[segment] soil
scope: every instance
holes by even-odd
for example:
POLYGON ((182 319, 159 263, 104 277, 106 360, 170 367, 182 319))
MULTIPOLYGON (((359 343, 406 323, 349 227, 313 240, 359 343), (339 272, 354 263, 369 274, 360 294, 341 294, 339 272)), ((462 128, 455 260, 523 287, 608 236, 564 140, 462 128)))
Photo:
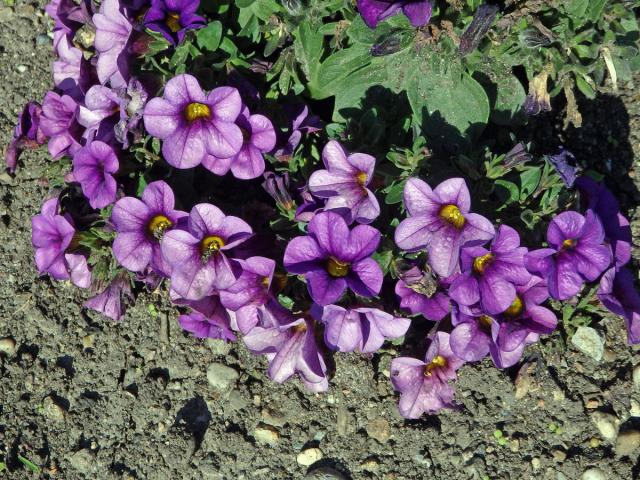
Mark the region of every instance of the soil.
MULTIPOLYGON (((628 432, 640 428, 640 386, 632 381, 633 366, 640 364, 640 347, 628 347, 621 318, 604 318, 594 326, 606 340, 603 360, 596 362, 567 344, 561 330, 527 351, 523 370, 498 371, 487 362, 462 367, 456 389, 460 409, 405 422, 396 412, 396 400, 387 376, 394 347, 370 359, 355 355, 335 355, 336 373, 327 394, 308 394, 297 380, 281 386, 267 380, 264 360, 251 355, 241 344, 225 345, 215 341, 199 341, 183 333, 176 322, 176 313, 160 295, 142 294, 122 323, 114 323, 80 307, 85 294, 68 284, 38 278, 32 259, 30 219, 49 190, 43 171, 49 160, 45 149, 23 154, 18 176, 0 175, 0 457, 7 467, 0 478, 113 479, 298 479, 321 466, 332 467, 350 479, 522 479, 573 480, 597 466, 608 480, 640 479, 639 449, 628 432), (221 364, 233 369, 222 383, 211 377, 221 364), (30 471, 19 458, 26 458, 41 470, 39 474, 30 471)), ((620 194, 631 218, 638 219, 638 178, 632 168, 640 153, 640 108, 633 85, 625 85, 618 94, 583 103, 584 127, 548 135, 565 142, 593 165, 612 165, 611 184, 620 194)), ((17 114, 27 100, 40 99, 51 84, 49 23, 41 11, 44 1, 7 5, 2 1, 0 14, 0 146, 8 143, 17 114)))

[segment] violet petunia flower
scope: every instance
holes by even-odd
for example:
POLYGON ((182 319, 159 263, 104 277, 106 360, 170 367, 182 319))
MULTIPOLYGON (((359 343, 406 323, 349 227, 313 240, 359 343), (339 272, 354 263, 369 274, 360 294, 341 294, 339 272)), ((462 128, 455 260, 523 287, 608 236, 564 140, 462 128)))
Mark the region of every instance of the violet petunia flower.
POLYGON ((373 353, 380 349, 386 339, 394 339, 404 336, 411 323, 410 319, 395 316, 375 308, 358 308, 348 309, 335 305, 327 305, 322 312, 322 322, 325 326, 324 340, 327 346, 334 350, 345 352, 357 351, 363 353, 373 353))
POLYGON ((202 161, 203 166, 217 175, 224 175, 230 170, 237 179, 251 179, 259 177, 264 173, 265 165, 263 154, 270 151, 275 147, 276 135, 273 125, 267 117, 258 114, 250 115, 247 108, 236 118, 236 124, 241 130, 243 137, 243 144, 238 153, 228 158, 219 158, 208 154, 202 161))
POLYGON ((206 338, 221 339, 227 342, 236 340, 236 336, 231 329, 230 324, 230 318, 228 312, 222 305, 219 297, 216 296, 206 297, 207 307, 202 310, 207 310, 205 314, 195 309, 188 313, 179 316, 178 322, 184 330, 191 333, 195 338, 206 338))
POLYGON ((462 248, 460 259, 462 274, 453 281, 449 290, 449 296, 459 304, 467 306, 472 306, 479 302, 483 311, 490 315, 498 314, 506 310, 516 298, 516 285, 524 285, 531 279, 531 275, 524 266, 524 256, 527 252, 527 247, 520 247, 520 237, 514 229, 506 225, 501 224, 489 250, 481 246, 462 248))
POLYGON ((301 142, 303 134, 308 134, 316 132, 322 129, 322 122, 318 117, 309 113, 309 109, 307 105, 300 103, 294 104, 286 104, 282 106, 282 111, 287 117, 287 125, 284 131, 280 131, 278 145, 273 154, 279 161, 288 162, 291 158, 297 147, 301 142))
POLYGON ((576 160, 574 155, 563 147, 562 146, 558 154, 549 156, 549 161, 552 165, 560 177, 566 187, 572 188, 576 180, 579 169, 576 165, 576 160))
POLYGON ((36 102, 28 102, 19 115, 12 139, 7 148, 5 154, 6 165, 9 173, 14 173, 17 167, 17 163, 21 152, 26 149, 36 148, 45 143, 46 137, 41 128, 40 123, 40 117, 42 110, 41 106, 36 102))
POLYGON ((436 278, 431 271, 424 271, 415 266, 402 273, 395 287, 395 292, 400 300, 400 307, 410 312, 415 315, 420 314, 430 321, 441 321, 451 310, 451 301, 448 294, 448 288, 453 278, 436 278))
POLYGON ((289 189, 289 176, 287 171, 280 175, 270 171, 265 173, 264 174, 264 182, 261 184, 264 190, 272 197, 275 202, 276 206, 281 213, 292 219, 294 217, 296 205, 291 196, 289 189))
POLYGON ((112 88, 125 88, 128 78, 127 60, 121 57, 126 55, 125 49, 133 28, 131 21, 121 11, 121 6, 119 0, 105 0, 101 3, 99 12, 93 15, 92 20, 96 28, 94 45, 98 54, 96 67, 99 80, 103 84, 109 83, 112 88))
POLYGON ((471 201, 468 189, 462 178, 452 178, 441 183, 433 190, 424 182, 416 178, 409 178, 404 189, 404 204, 410 216, 401 222, 395 232, 395 241, 399 248, 409 251, 418 251, 426 247, 428 252, 430 265, 437 274, 443 277, 450 277, 454 272, 458 264, 461 246, 477 246, 493 238, 495 230, 490 221, 480 215, 469 212, 471 201))
POLYGON ((632 273, 627 268, 622 268, 618 270, 611 268, 602 277, 597 294, 599 299, 606 308, 613 313, 620 316, 624 319, 627 331, 627 340, 630 345, 640 343, 640 295, 635 287, 632 273))
POLYGON ((424 361, 408 357, 395 358, 391 364, 391 381, 395 390, 400 392, 399 411, 402 416, 408 419, 418 419, 422 414, 435 412, 443 408, 453 408, 454 388, 448 383, 457 379, 456 370, 460 368, 464 362, 454 355, 449 344, 449 333, 437 332, 426 353, 424 361))
POLYGON ((75 181, 79 182, 92 208, 101 209, 116 201, 117 183, 114 176, 119 167, 118 158, 113 148, 107 144, 97 140, 90 143, 78 151, 73 158, 73 174, 75 181))
POLYGON ((131 288, 131 282, 127 274, 123 273, 118 275, 103 291, 84 302, 83 306, 92 309, 116 321, 120 321, 126 312, 127 303, 132 302, 134 298, 131 288))
POLYGON ((366 225, 358 225, 351 231, 342 217, 332 212, 324 212, 316 214, 308 226, 308 236, 297 237, 290 241, 284 253, 284 266, 291 273, 304 275, 311 298, 320 306, 328 305, 337 301, 342 295, 347 287, 357 294, 366 297, 372 297, 378 294, 382 284, 383 274, 379 265, 371 256, 377 248, 380 241, 380 232, 374 228, 366 225))
POLYGON ((179 295, 188 300, 198 300, 210 295, 216 290, 221 290, 231 287, 237 278, 228 255, 232 249, 247 240, 252 234, 251 227, 241 219, 233 216, 225 216, 223 212, 214 205, 203 203, 194 206, 189 215, 186 231, 175 229, 165 233, 161 241, 162 254, 170 268, 171 288, 179 295))
POLYGON ((219 87, 205 95, 195 77, 187 74, 182 74, 173 78, 166 84, 163 96, 151 99, 146 105, 143 116, 146 129, 151 135, 163 140, 162 152, 167 162, 174 167, 183 169, 198 166, 208 154, 218 158, 228 158, 238 154, 244 143, 243 134, 239 127, 234 123, 241 112, 242 102, 238 91, 231 87, 219 87))
POLYGON ((91 281, 91 273, 88 266, 86 257, 79 253, 74 253, 78 245, 77 233, 72 219, 69 214, 61 215, 59 209, 59 202, 57 197, 43 202, 41 213, 32 217, 32 242, 35 252, 35 262, 40 275, 48 274, 56 280, 70 280, 75 285, 81 288, 89 288, 91 281))
POLYGON ((124 197, 116 202, 112 211, 111 221, 117 234, 112 246, 114 255, 119 264, 132 272, 143 272, 149 266, 158 273, 168 277, 170 269, 163 258, 160 247, 160 241, 166 232, 176 227, 181 219, 186 217, 187 213, 175 209, 175 201, 173 191, 164 181, 156 181, 147 185, 140 199, 132 197, 124 197))
POLYGON ((588 210, 584 216, 574 211, 562 212, 551 221, 547 230, 547 241, 550 247, 529 252, 525 256, 525 266, 530 272, 542 276, 547 282, 550 294, 554 299, 565 300, 579 293, 585 281, 594 281, 609 267, 612 261, 612 256, 609 247, 603 244, 604 238, 604 231, 601 222, 592 210, 588 210))
POLYGON ((124 101, 117 92, 103 85, 93 85, 87 92, 84 99, 84 105, 79 106, 78 122, 86 128, 84 135, 89 141, 95 137, 103 141, 109 141, 115 137, 114 128, 120 117, 120 112, 124 106, 124 101))
POLYGON ((148 92, 142 83, 136 77, 129 80, 126 90, 121 90, 119 94, 120 96, 119 108, 120 118, 114 129, 115 137, 117 141, 123 144, 123 150, 129 147, 129 137, 132 132, 134 140, 138 140, 141 136, 138 126, 143 117, 143 111, 148 99, 148 92))
POLYGON ((84 59, 82 51, 74 46, 70 38, 63 32, 59 30, 54 33, 54 47, 57 57, 54 61, 52 67, 54 83, 58 90, 79 100, 82 98, 84 92, 88 86, 91 79, 90 66, 88 61, 84 59))
POLYGON ((508 309, 498 315, 491 316, 479 311, 464 311, 463 307, 454 309, 452 315, 453 330, 450 339, 452 350, 458 357, 466 361, 479 361, 489 353, 497 368, 507 368, 517 363, 522 356, 525 346, 538 340, 540 334, 550 334, 557 326, 557 318, 551 310, 539 305, 549 297, 547 286, 541 278, 532 276, 527 284, 516 286, 516 297, 508 309))
POLYGON ((308 389, 315 392, 327 391, 328 387, 325 362, 319 350, 314 333, 314 321, 307 318, 297 318, 289 314, 284 318, 280 318, 278 323, 266 327, 257 326, 244 336, 243 340, 248 349, 255 354, 266 355, 269 361, 268 375, 274 382, 283 383, 295 374, 299 375, 308 389))
POLYGON ((357 222, 366 224, 370 223, 380 215, 380 208, 376 197, 368 187, 372 180, 375 166, 375 158, 369 155, 361 153, 355 153, 348 155, 338 142, 332 140, 327 143, 322 152, 322 157, 326 170, 319 170, 313 173, 309 179, 309 191, 317 197, 328 199, 324 210, 333 210, 343 215, 347 223, 357 222))
POLYGON ((205 19, 195 14, 200 4, 200 0, 151 0, 151 6, 144 16, 144 25, 151 30, 162 34, 169 43, 175 46, 183 41, 187 30, 202 28, 206 25, 205 19))
POLYGON ((432 5, 431 0, 357 0, 357 7, 365 23, 371 28, 376 28, 378 23, 396 14, 401 10, 407 17, 414 27, 419 27, 427 24, 431 18, 432 12, 432 5))
POLYGON ((51 90, 45 95, 42 106, 42 112, 40 116, 40 124, 42 132, 45 136, 49 137, 48 148, 49 152, 53 158, 57 159, 66 154, 73 156, 81 147, 83 128, 77 121, 79 107, 76 101, 71 97, 67 95, 59 95, 51 90))

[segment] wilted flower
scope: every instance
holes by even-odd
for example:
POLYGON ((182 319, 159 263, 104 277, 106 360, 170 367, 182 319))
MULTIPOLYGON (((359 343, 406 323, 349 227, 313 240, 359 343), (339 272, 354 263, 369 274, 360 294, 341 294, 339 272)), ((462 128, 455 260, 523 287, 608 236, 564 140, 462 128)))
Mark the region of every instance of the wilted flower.
POLYGON ((144 124, 150 134, 163 140, 162 153, 168 163, 177 168, 191 168, 199 165, 208 154, 218 158, 229 158, 237 154, 243 146, 243 135, 239 127, 234 123, 241 111, 242 103, 238 90, 231 87, 218 87, 205 96, 195 76, 183 74, 173 78, 166 84, 162 98, 153 98, 147 104, 144 111, 144 124))
POLYGON ((541 73, 531 79, 529 83, 529 91, 524 104, 525 112, 530 115, 537 115, 543 112, 551 112, 550 95, 547 90, 548 72, 544 69, 541 73))
POLYGON ((82 306, 92 309, 116 321, 120 321, 126 312, 126 304, 134 299, 131 289, 131 283, 127 273, 118 274, 102 292, 95 296, 88 299, 82 306))
POLYGON ((83 128, 77 121, 78 109, 78 105, 74 99, 66 94, 61 96, 54 92, 50 91, 45 95, 42 106, 42 112, 40 116, 40 124, 42 133, 49 138, 48 147, 49 152, 53 158, 59 158, 66 154, 73 156, 81 147, 83 128))
POLYGON ((486 34, 491 26, 499 10, 497 5, 482 4, 477 10, 470 24, 465 29, 460 38, 459 51, 460 55, 464 56, 476 50, 481 40, 486 34))
POLYGON ((230 260, 227 256, 231 250, 249 238, 252 233, 251 227, 239 218, 232 216, 225 216, 221 210, 213 205, 203 203, 194 206, 189 215, 187 230, 172 230, 165 233, 161 241, 161 251, 171 270, 171 288, 178 294, 188 300, 198 300, 212 294, 216 290, 228 289, 237 279, 230 260))
POLYGON ((394 389, 400 392, 399 411, 402 416, 409 419, 417 419, 425 412, 430 413, 435 412, 443 408, 453 408, 454 388, 448 383, 457 379, 456 371, 464 362, 454 355, 449 344, 449 334, 442 332, 437 332, 426 353, 424 361, 408 357, 395 358, 391 364, 391 379, 394 389))
POLYGON ((613 313, 622 316, 626 324, 628 341, 629 344, 635 344, 640 343, 640 295, 634 285, 633 275, 628 269, 622 268, 618 270, 611 268, 603 276, 597 293, 599 298, 604 306, 613 313))
POLYGON ((550 162, 553 166, 561 178, 563 182, 568 188, 572 188, 577 177, 578 168, 575 164, 575 158, 573 154, 562 147, 559 153, 548 157, 550 162))
POLYGON ((377 199, 371 190, 367 187, 373 178, 375 163, 375 158, 369 155, 361 153, 354 153, 349 156, 337 141, 329 141, 323 150, 322 157, 326 170, 316 170, 309 179, 309 189, 315 196, 328 199, 324 210, 333 210, 343 215, 347 223, 355 222, 369 224, 380 214, 380 209, 377 199))
POLYGON ((470 213, 470 195, 463 178, 452 178, 441 183, 433 191, 424 181, 411 177, 404 187, 404 204, 409 214, 408 218, 402 221, 395 231, 395 243, 403 250, 416 251, 426 248, 429 254, 429 262, 434 271, 440 276, 447 277, 454 273, 458 262, 461 247, 482 244, 494 236, 495 230, 490 221, 478 214, 470 213))
POLYGON ((24 107, 18 117, 18 121, 14 130, 13 137, 6 150, 5 157, 7 167, 10 173, 14 173, 16 169, 19 156, 23 150, 36 147, 43 144, 46 140, 46 137, 42 131, 40 125, 41 106, 35 102, 29 102, 24 107))
POLYGON ((73 174, 76 181, 80 183, 83 192, 89 201, 92 208, 100 209, 116 201, 117 183, 113 175, 118 171, 119 165, 118 158, 113 148, 107 144, 97 140, 90 143, 78 151, 73 158, 73 174))
POLYGON ((585 217, 574 211, 563 212, 555 217, 549 225, 547 232, 547 240, 551 248, 545 248, 529 252, 525 257, 526 268, 531 272, 539 275, 546 279, 551 296, 556 299, 565 300, 577 294, 581 289, 585 281, 595 281, 610 265, 612 260, 610 250, 607 246, 603 245, 604 235, 602 224, 593 211, 588 210, 585 217))
POLYGON ((430 0, 358 0, 357 3, 358 10, 366 24, 371 28, 375 28, 378 23, 396 14, 401 10, 406 15, 413 26, 418 27, 425 25, 429 22, 432 14, 432 5, 430 0))
POLYGON ((448 289, 452 278, 442 279, 436 277, 428 266, 425 272, 417 266, 413 266, 407 271, 402 273, 395 287, 395 293, 400 299, 400 307, 409 311, 413 314, 421 314, 427 319, 433 321, 438 321, 445 317, 451 310, 451 302, 448 295, 448 289))
POLYGON ((511 169, 523 164, 531 159, 531 154, 527 151, 526 146, 523 142, 519 142, 505 155, 504 160, 504 168, 511 169))
POLYGON ((350 352, 356 350, 362 353, 372 353, 377 351, 382 345, 386 339, 394 339, 403 336, 409 328, 411 320, 395 316, 378 309, 365 307, 348 309, 335 305, 327 305, 322 311, 322 321, 325 326, 325 342, 330 348, 343 352, 350 352))
POLYGON ((151 0, 151 6, 144 16, 144 25, 151 30, 161 33, 168 42, 175 46, 183 41, 186 31, 192 29, 196 29, 204 27, 206 23, 205 19, 195 14, 200 4, 200 0, 151 0))
POLYGON ((113 244, 113 253, 119 264, 131 271, 142 272, 150 265, 153 270, 165 276, 169 274, 169 269, 161 253, 160 242, 165 232, 176 227, 181 219, 187 216, 186 212, 175 210, 175 201, 173 191, 164 181, 155 181, 146 186, 141 199, 130 197, 125 197, 117 201, 112 210, 111 221, 117 234, 113 244))
POLYGON ((96 30, 94 45, 98 54, 96 67, 99 80, 103 84, 110 83, 112 88, 125 88, 128 78, 127 62, 121 60, 121 56, 126 55, 125 49, 133 27, 130 21, 120 10, 120 0, 105 0, 101 3, 99 13, 94 14, 92 20, 96 30))
POLYGON ((516 298, 516 285, 523 285, 530 281, 531 275, 524 266, 524 256, 527 252, 527 248, 520 246, 520 239, 518 234, 513 228, 501 224, 489 250, 481 246, 462 248, 460 264, 463 273, 453 281, 449 290, 450 297, 461 305, 472 306, 479 302, 483 311, 491 315, 506 311, 516 298))
POLYGON ((289 192, 289 177, 288 172, 284 172, 281 176, 273 172, 267 172, 263 174, 265 181, 261 184, 264 189, 274 200, 278 209, 282 212, 288 214, 294 210, 295 204, 289 192))
MULTIPOLYGON (((116 140, 123 144, 123 148, 128 148, 129 144, 129 140, 128 136, 131 131, 135 131, 138 127, 139 123, 143 116, 143 112, 148 98, 148 94, 143 84, 137 78, 132 78, 129 82, 125 91, 120 91, 120 119, 114 128, 116 140)), ((139 132, 134 132, 139 136, 139 132)))
POLYGON ((297 237, 290 241, 284 253, 284 265, 289 272, 304 275, 310 295, 317 304, 323 306, 337 301, 348 287, 358 295, 369 297, 377 295, 382 285, 383 275, 379 265, 371 256, 377 248, 380 240, 380 232, 374 228, 366 225, 358 225, 351 231, 342 217, 332 212, 323 212, 315 215, 308 226, 308 236, 297 237))

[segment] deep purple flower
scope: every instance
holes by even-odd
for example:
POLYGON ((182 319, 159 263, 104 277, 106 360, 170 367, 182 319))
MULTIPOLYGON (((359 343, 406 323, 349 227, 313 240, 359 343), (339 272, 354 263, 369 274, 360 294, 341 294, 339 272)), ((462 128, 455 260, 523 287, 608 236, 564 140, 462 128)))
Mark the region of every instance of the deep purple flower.
POLYGON ((266 355, 269 360, 268 374, 271 379, 279 383, 283 383, 297 373, 301 378, 309 390, 316 392, 326 391, 328 387, 325 362, 319 350, 314 333, 314 321, 306 318, 297 318, 289 315, 275 324, 267 327, 257 326, 244 336, 243 340, 249 350, 258 355, 266 355))
POLYGON ((322 129, 322 122, 318 117, 310 114, 307 104, 297 103, 295 104, 286 104, 282 106, 282 112, 287 116, 287 127, 279 134, 278 148, 272 153, 276 158, 283 162, 288 162, 291 158, 295 150, 300 143, 302 139, 303 134, 313 133, 322 129))
POLYGON ((171 269, 171 288, 181 296, 189 300, 198 300, 212 294, 214 290, 228 289, 237 279, 230 260, 227 256, 230 250, 247 240, 252 234, 251 227, 239 218, 232 216, 225 216, 221 210, 213 205, 203 203, 194 206, 189 215, 187 230, 172 230, 165 233, 161 241, 161 249, 164 258, 171 269))
POLYGON ((42 131, 40 125, 41 106, 35 102, 29 102, 24 107, 18 117, 18 121, 14 130, 13 137, 5 152, 5 156, 7 167, 10 173, 14 173, 16 169, 19 156, 21 152, 25 149, 35 148, 46 141, 46 137, 42 131))
POLYGON ((424 271, 415 266, 405 272, 401 275, 395 287, 395 293, 400 298, 400 307, 414 314, 421 314, 427 319, 433 321, 438 321, 444 318, 451 311, 451 303, 448 293, 448 289, 452 279, 448 278, 443 279, 437 278, 430 271, 424 271))
POLYGON ((507 368, 516 363, 521 357, 525 346, 536 341, 540 334, 549 334, 556 328, 557 319, 552 311, 539 305, 549 297, 547 286, 540 277, 532 277, 527 284, 516 286, 516 296, 512 304, 505 311, 498 315, 491 316, 479 311, 463 311, 463 309, 454 309, 452 316, 453 329, 450 340, 453 352, 460 358, 466 361, 479 361, 490 353, 494 364, 499 368, 507 368))
POLYGON ((90 77, 88 70, 88 62, 83 57, 82 51, 73 45, 70 38, 63 31, 57 30, 54 35, 54 47, 57 58, 53 63, 52 67, 54 83, 57 88, 62 92, 75 98, 81 98, 82 94, 90 77))
POLYGON ((61 96, 54 92, 50 91, 45 95, 42 106, 42 112, 40 118, 40 124, 42 132, 45 136, 49 137, 48 148, 49 152, 53 158, 59 158, 66 154, 73 156, 81 147, 83 128, 77 121, 77 117, 79 108, 75 100, 66 94, 61 96))
POLYGON ((603 245, 604 237, 604 231, 600 221, 593 211, 588 210, 585 217, 574 211, 564 212, 558 215, 550 222, 547 232, 547 241, 550 247, 528 252, 525 257, 525 266, 531 272, 539 275, 546 279, 551 297, 560 300, 565 300, 577 294, 581 289, 585 281, 594 281, 610 266, 612 259, 611 252, 608 246, 603 245))
POLYGON ((572 153, 562 147, 558 154, 549 156, 549 160, 565 185, 570 188, 573 187, 577 177, 578 168, 575 164, 575 157, 572 153))
POLYGON ((292 219, 295 213, 294 209, 296 206, 289 191, 289 177, 288 172, 284 172, 281 176, 273 172, 266 172, 264 175, 264 182, 261 184, 264 189, 274 200, 279 211, 292 219))
POLYGON ((489 250, 481 246, 462 248, 460 264, 463 273, 453 281, 449 290, 449 296, 459 304, 467 306, 471 306, 479 302, 483 311, 491 315, 502 312, 508 308, 516 298, 516 285, 524 285, 531 279, 531 275, 524 266, 524 256, 527 252, 526 247, 520 247, 520 237, 514 229, 501 224, 489 250))
POLYGON ((151 0, 151 6, 144 17, 144 25, 151 30, 161 33, 166 38, 168 42, 175 46, 183 41, 185 34, 187 30, 201 28, 206 25, 205 19, 195 14, 200 4, 200 0, 151 0))
POLYGON ((84 137, 90 140, 95 136, 102 141, 108 141, 115 137, 114 128, 120 117, 121 110, 125 105, 124 101, 117 92, 105 86, 99 85, 93 85, 87 92, 84 101, 84 105, 79 106, 78 122, 86 128, 84 137))
POLYGON ((230 317, 226 310, 222 305, 218 296, 211 296, 199 301, 208 303, 205 309, 207 313, 203 313, 195 309, 187 314, 179 315, 178 322, 183 329, 191 333, 197 338, 206 338, 221 339, 227 342, 237 340, 230 326, 230 317))
POLYGON ((113 209, 111 219, 117 235, 113 244, 113 253, 119 264, 131 271, 142 272, 149 266, 158 273, 165 276, 169 274, 169 269, 161 253, 160 242, 165 232, 177 226, 179 220, 187 216, 186 212, 175 210, 175 201, 173 191, 164 181, 155 181, 146 186, 141 199, 130 197, 125 197, 117 201, 113 209))
POLYGON ((57 197, 43 202, 41 213, 32 217, 32 242, 35 252, 35 262, 40 275, 48 274, 56 280, 70 280, 75 285, 81 288, 89 288, 91 281, 91 275, 85 255, 73 253, 77 246, 76 229, 69 214, 61 215, 59 211, 59 202, 57 197))
POLYGON ((150 134, 163 140, 162 153, 169 164, 177 168, 191 168, 200 164, 208 154, 218 158, 228 158, 237 154, 244 144, 243 135, 239 127, 234 123, 241 111, 242 103, 238 91, 231 87, 219 87, 211 91, 208 95, 204 94, 196 78, 186 73, 170 79, 165 88, 163 97, 153 98, 147 104, 144 111, 144 124, 150 134))
POLYGON ((94 14, 92 20, 96 28, 94 46, 98 53, 96 66, 98 78, 102 84, 110 83, 112 88, 125 88, 128 78, 127 60, 120 57, 126 56, 125 49, 133 28, 131 22, 120 10, 120 0, 104 0, 100 6, 99 13, 94 14))
POLYGON ((78 151, 73 158, 73 174, 76 181, 80 183, 83 192, 92 207, 98 209, 108 206, 116 200, 117 183, 113 175, 118 171, 119 165, 118 158, 113 148, 109 145, 100 141, 93 141, 78 151))
POLYGON ((426 353, 424 361, 408 357, 395 358, 391 364, 391 379, 394 389, 400 392, 399 411, 402 416, 409 419, 417 419, 424 413, 435 412, 443 408, 450 408, 454 407, 453 399, 454 395, 454 389, 448 382, 457 380, 456 371, 464 362, 454 355, 449 344, 449 333, 437 332, 426 353))
POLYGON ((126 304, 134 300, 131 288, 131 283, 127 274, 123 273, 118 275, 102 292, 88 299, 82 306, 92 309, 116 321, 120 321, 126 312, 126 304))
POLYGON ((380 215, 380 209, 377 199, 371 190, 367 188, 373 178, 375 163, 375 158, 369 155, 361 153, 354 153, 349 156, 337 141, 329 141, 323 150, 322 157, 326 170, 319 170, 313 173, 309 179, 309 191, 317 197, 328 199, 324 210, 333 210, 343 215, 347 223, 355 222, 369 224, 380 215))
POLYGON ((327 305, 322 312, 322 321, 325 326, 325 342, 330 348, 343 352, 357 351, 363 353, 374 353, 380 348, 386 339, 394 339, 403 336, 409 328, 411 320, 406 318, 397 317, 376 308, 358 308, 348 309, 335 305, 327 305))
POLYGON ((493 237, 495 232, 494 228, 490 221, 480 215, 469 212, 471 201, 467 186, 462 178, 452 178, 441 183, 433 191, 424 181, 411 177, 404 187, 404 204, 410 216, 401 222, 395 232, 395 242, 402 250, 417 251, 426 247, 429 255, 429 262, 434 271, 442 277, 447 277, 454 273, 459 261, 460 247, 480 245, 493 237))
POLYGON ((308 190, 308 187, 304 187, 299 190, 299 194, 302 200, 302 201, 295 211, 294 220, 301 222, 310 222, 316 213, 323 210, 326 201, 315 196, 308 190))
POLYGON ((635 344, 640 343, 640 295, 634 285, 633 275, 628 269, 622 268, 617 271, 615 268, 610 268, 603 276, 597 293, 599 298, 605 307, 613 313, 623 317, 627 330, 627 339, 629 344, 635 344))
POLYGON ((469 23, 460 37, 459 50, 460 55, 463 56, 475 51, 483 37, 487 34, 500 8, 496 5, 484 4, 479 6, 473 17, 472 21, 469 23))
POLYGON ((71 0, 51 0, 45 7, 45 12, 55 21, 54 30, 62 31, 66 34, 71 34, 77 31, 83 25, 90 22, 93 12, 93 3, 89 0, 82 0, 78 2, 71 0))
POLYGON ((267 117, 258 114, 250 115, 247 108, 236 118, 236 125, 240 127, 243 137, 243 144, 238 153, 228 158, 220 158, 210 155, 205 156, 202 162, 203 166, 217 175, 225 175, 230 169, 234 177, 241 179, 252 179, 262 175, 265 169, 263 154, 270 151, 274 148, 276 140, 276 134, 271 122, 267 117))
POLYGON ((358 225, 351 231, 342 217, 332 212, 323 212, 314 216, 308 226, 308 236, 297 237, 290 241, 284 253, 284 265, 289 272, 304 275, 310 295, 317 304, 322 306, 333 303, 339 299, 347 287, 357 294, 366 297, 378 295, 382 284, 383 274, 378 264, 371 256, 377 248, 380 241, 380 232, 374 228, 366 225, 358 225))
POLYGON ((432 7, 431 0, 358 0, 357 3, 358 10, 366 24, 371 28, 376 28, 378 23, 396 14, 401 10, 408 18, 411 23, 414 27, 419 27, 427 24, 431 18, 432 12, 432 7))

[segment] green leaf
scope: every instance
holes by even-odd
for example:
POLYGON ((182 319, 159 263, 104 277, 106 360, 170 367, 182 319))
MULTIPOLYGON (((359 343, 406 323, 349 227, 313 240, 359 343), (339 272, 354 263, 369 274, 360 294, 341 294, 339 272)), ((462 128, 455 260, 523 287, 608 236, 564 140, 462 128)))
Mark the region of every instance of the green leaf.
POLYGON ((521 202, 525 200, 534 192, 535 192, 540 182, 542 171, 541 167, 530 167, 523 171, 520 175, 520 180, 521 184, 520 189, 520 200, 521 202))
POLYGON ((242 8, 246 8, 252 5, 256 0, 235 0, 235 3, 237 7, 242 8))
POLYGON ((502 179, 496 179, 494 183, 495 187, 495 192, 503 204, 509 204, 518 201, 520 197, 520 193, 518 185, 510 181, 502 179))
POLYGON ((323 48, 324 36, 320 31, 315 29, 307 22, 303 22, 294 33, 295 40, 294 43, 294 50, 296 58, 303 72, 307 78, 310 84, 315 85, 317 82, 317 72, 320 67, 320 62, 323 52, 323 48))
POLYGON ((585 97, 592 100, 596 98, 596 93, 590 85, 584 79, 581 75, 576 75, 576 85, 579 90, 585 95, 585 97))
POLYGON ((222 23, 218 21, 214 21, 210 23, 205 28, 198 30, 196 37, 197 43, 200 48, 213 52, 218 49, 222 36, 222 23))
POLYGON ((402 202, 403 198, 404 187, 406 183, 406 179, 391 184, 382 191, 385 193, 385 203, 388 205, 398 204, 398 203, 402 202))
POLYGON ((40 467, 26 458, 18 454, 17 457, 20 462, 26 467, 34 473, 40 473, 40 467))
POLYGON ((314 99, 324 99, 337 94, 339 90, 338 85, 342 85, 342 89, 351 85, 344 80, 350 75, 369 64, 371 60, 367 47, 358 44, 348 48, 340 50, 327 58, 318 68, 317 73, 316 81, 311 92, 314 99))
POLYGON ((587 13, 588 17, 591 22, 596 23, 600 18, 603 12, 605 6, 608 0, 590 0, 587 13))
POLYGON ((490 117, 493 122, 499 125, 509 126, 512 125, 522 125, 526 123, 527 117, 524 111, 523 107, 526 97, 526 92, 519 79, 509 72, 502 72, 491 79, 487 78, 478 78, 488 95, 491 105, 491 110, 490 117))
POLYGON ((572 0, 568 7, 567 11, 570 17, 574 20, 576 24, 581 25, 580 19, 582 20, 589 7, 590 0, 572 0))

